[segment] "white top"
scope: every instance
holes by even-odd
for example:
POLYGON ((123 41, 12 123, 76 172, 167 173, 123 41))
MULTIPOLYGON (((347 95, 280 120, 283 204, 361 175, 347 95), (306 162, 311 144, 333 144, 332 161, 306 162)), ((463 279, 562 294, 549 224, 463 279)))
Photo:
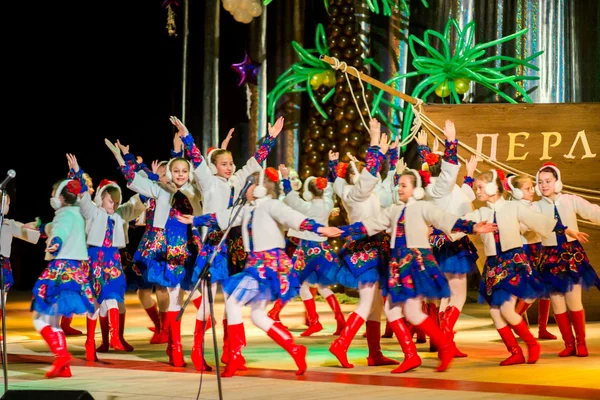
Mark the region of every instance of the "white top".
MULTIPOLYGON (((439 176, 431 179, 430 183, 425 189, 425 196, 424 200, 431 202, 444 211, 459 216, 459 217, 473 211, 473 207, 472 202, 462 189, 456 183, 457 178, 460 166, 442 160, 441 165, 441 171, 439 176)), ((453 241, 460 239, 466 234, 461 232, 457 232, 447 236, 453 241)))
MULTIPOLYGON (((327 186, 323 191, 323 195, 321 199, 314 199, 310 202, 303 200, 297 191, 292 191, 285 196, 284 203, 309 218, 324 226, 328 226, 329 216, 334 207, 333 194, 333 185, 329 182, 327 186)), ((288 232, 288 236, 306 240, 321 242, 325 242, 327 238, 313 232, 307 231, 300 231, 290 228, 288 232)))
MULTIPOLYGON (((144 196, 156 199, 156 205, 153 223, 153 227, 164 229, 170 213, 171 206, 171 202, 175 189, 171 190, 167 187, 142 176, 136 171, 133 181, 127 186, 132 190, 144 196)), ((202 214, 202 207, 200 203, 201 193, 195 186, 188 182, 183 187, 179 189, 188 199, 193 209, 193 215, 198 216, 202 214)))
POLYGON ((62 240, 62 245, 59 251, 54 256, 47 252, 45 259, 58 259, 73 260, 88 261, 88 254, 86 242, 85 225, 84 219, 78 206, 64 206, 55 211, 55 216, 51 223, 45 225, 45 231, 48 235, 47 243, 51 243, 56 236, 62 240))
MULTIPOLYGON (((283 231, 285 227, 299 231, 301 224, 307 217, 278 200, 268 195, 263 198, 255 200, 248 204, 244 205, 237 217, 232 223, 232 226, 241 226, 244 245, 246 253, 252 251, 257 252, 269 250, 277 248, 285 249, 285 237, 283 231), (253 247, 251 250, 249 236, 248 227, 251 211, 254 211, 252 223, 252 237, 253 247)), ((226 230, 233 208, 217 213, 217 220, 221 229, 226 230)))
MULTIPOLYGON (((527 244, 540 243, 541 241, 541 236, 536 232, 528 229, 527 225, 521 224, 521 240, 523 245, 527 244)), ((516 200, 518 199, 512 199, 511 201, 519 202, 532 209, 537 211, 535 207, 532 202, 524 199, 516 200)))
POLYGON ((117 207, 114 213, 109 215, 106 210, 92 201, 90 195, 86 192, 80 200, 79 205, 82 214, 86 222, 87 245, 102 247, 108 225, 108 218, 114 220, 114 227, 112 241, 112 247, 120 248, 124 248, 128 241, 128 222, 137 218, 141 213, 145 211, 145 205, 137 195, 131 197, 128 202, 117 207))
POLYGON ((13 238, 19 238, 35 245, 39 241, 40 234, 39 230, 27 229, 23 227, 24 224, 11 219, 4 219, 0 240, 0 255, 6 258, 10 258, 11 254, 11 247, 13 238))
MULTIPOLYGON (((245 184, 248 177, 254 173, 259 172, 262 168, 255 158, 251 157, 243 167, 235 172, 228 180, 224 178, 212 174, 207 162, 204 158, 198 167, 194 170, 194 174, 203 199, 203 213, 213 213, 226 210, 229 204, 232 187, 234 190, 233 202, 238 198, 241 190, 245 184)), ((202 227, 203 238, 207 231, 206 227, 202 227)))
MULTIPOLYGON (((522 247, 521 236, 522 223, 525 227, 525 229, 532 230, 540 234, 542 238, 550 235, 556 224, 556 220, 539 213, 520 202, 508 201, 501 198, 494 203, 488 203, 487 207, 482 207, 475 211, 464 216, 463 218, 477 222, 488 221, 493 223, 494 219, 494 212, 496 212, 496 221, 498 228, 500 240, 500 247, 502 252, 522 247)), ((493 232, 480 235, 483 243, 486 256, 496 256, 496 246, 493 232)))
POLYGON ((370 174, 365 167, 361 172, 359 182, 355 185, 348 184, 344 179, 337 177, 333 186, 335 193, 341 198, 349 220, 350 224, 357 222, 361 222, 366 219, 377 215, 381 208, 379 199, 374 190, 379 179, 370 174))
POLYGON ((405 235, 407 248, 430 248, 429 239, 429 226, 432 225, 450 235, 453 227, 458 219, 458 216, 445 212, 431 203, 426 201, 416 201, 413 197, 405 204, 395 204, 382 210, 377 216, 366 219, 362 222, 366 229, 369 236, 386 230, 391 229, 391 238, 390 242, 391 248, 394 248, 398 222, 402 212, 406 207, 404 218, 405 235))
POLYGON ((389 207, 394 204, 394 200, 393 191, 395 190, 394 185, 394 176, 396 173, 396 168, 390 169, 386 177, 383 181, 378 181, 375 190, 380 202, 380 207, 385 208, 389 207))
MULTIPOLYGON (((554 218, 554 205, 556 205, 562 224, 567 227, 579 232, 577 221, 577 215, 596 224, 600 224, 600 206, 589 202, 578 196, 574 195, 558 193, 554 202, 550 198, 544 197, 538 201, 534 202, 535 209, 541 212, 543 215, 554 218)), ((557 246, 556 234, 552 232, 546 238, 542 238, 542 244, 545 246, 557 246)), ((567 235, 567 240, 570 242, 576 239, 567 235)))

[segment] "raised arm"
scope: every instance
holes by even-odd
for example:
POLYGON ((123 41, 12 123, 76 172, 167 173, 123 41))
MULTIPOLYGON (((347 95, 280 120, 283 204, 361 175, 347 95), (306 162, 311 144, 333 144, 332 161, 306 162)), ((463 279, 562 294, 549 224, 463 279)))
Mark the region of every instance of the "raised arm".
POLYGON ((195 143, 187 128, 177 117, 171 116, 170 119, 171 122, 178 130, 177 134, 180 138, 182 142, 185 149, 187 155, 190 159, 195 169, 202 163, 203 159, 200 151, 195 144, 195 143))

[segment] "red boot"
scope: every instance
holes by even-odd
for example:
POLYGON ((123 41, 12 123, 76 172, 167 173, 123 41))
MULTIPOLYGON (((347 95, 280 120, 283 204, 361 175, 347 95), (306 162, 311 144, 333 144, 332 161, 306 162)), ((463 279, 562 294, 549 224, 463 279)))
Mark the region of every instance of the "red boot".
POLYGON ((381 331, 380 327, 381 323, 378 321, 373 321, 367 320, 366 325, 367 337, 367 341, 369 352, 367 359, 369 366, 390 365, 396 365, 400 362, 386 357, 382 354, 380 345, 381 331))
POLYGON ((232 377, 239 368, 245 365, 245 360, 241 353, 243 348, 245 347, 245 341, 243 324, 228 325, 228 340, 229 344, 228 361, 224 370, 221 376, 224 377, 232 377))
POLYGON ((394 333, 389 321, 386 317, 386 323, 384 333, 381 337, 384 338, 389 338, 393 337, 394 333))
POLYGON ((586 345, 585 336, 585 314, 584 309, 577 311, 572 311, 570 312, 576 337, 576 357, 587 357, 589 354, 586 345))
POLYGON ((222 320, 223 326, 223 345, 222 352, 221 361, 224 365, 228 363, 229 355, 229 349, 228 328, 228 324, 227 319, 223 319, 225 320, 222 320))
POLYGON ((55 356, 55 360, 50 370, 45 375, 46 378, 50 378, 59 377, 63 369, 68 366, 71 356, 68 352, 66 346, 66 338, 63 331, 55 331, 48 325, 42 329, 40 333, 48 345, 50 349, 55 356))
POLYGON ((340 307, 339 303, 334 293, 326 298, 326 302, 327 301, 331 309, 334 313, 334 316, 336 320, 337 326, 334 335, 340 335, 346 324, 345 319, 340 307))
MULTIPOLYGON (((438 327, 440 327, 441 320, 439 318, 439 310, 435 303, 427 303, 423 311, 435 322, 438 327)), ((429 351, 431 352, 435 352, 438 350, 437 349, 432 341, 430 339, 430 347, 429 351)), ((459 352, 456 348, 456 346, 454 346, 456 350, 457 353, 464 354, 464 353, 459 352)), ((457 355, 455 354, 455 356, 459 356, 457 355)), ((466 353, 464 356, 466 357, 466 353)))
POLYGON ((267 314, 267 316, 275 321, 280 321, 280 312, 284 306, 283 301, 282 303, 281 299, 277 299, 274 303, 272 308, 267 314))
POLYGON ((169 321, 170 351, 170 357, 172 365, 176 367, 184 367, 186 364, 184 359, 181 341, 181 318, 178 322, 176 318, 179 313, 178 311, 169 311, 167 313, 169 321))
POLYGON ((500 363, 501 367, 502 366, 521 364, 525 363, 525 358, 521 349, 510 327, 506 326, 498 330, 498 332, 511 355, 511 356, 500 363))
POLYGON ((125 351, 127 352, 131 352, 135 349, 129 343, 125 341, 124 336, 125 317, 126 313, 125 312, 120 314, 119 315, 119 338, 124 347, 125 351))
POLYGON ((198 309, 199 309, 202 303, 202 295, 200 295, 200 296, 193 300, 192 301, 197 310, 198 309))
MULTIPOLYGON (((152 307, 145 309, 145 310, 147 314, 151 320, 155 326, 147 328, 156 334, 153 337, 157 335, 160 331, 160 319, 159 312, 156 302, 152 307)), ((152 343, 152 339, 151 342, 149 343, 152 343)))
POLYGON ((404 361, 395 369, 390 372, 393 373, 403 373, 416 368, 420 366, 422 362, 420 357, 418 355, 416 347, 412 340, 409 330, 405 324, 403 318, 401 318, 388 324, 393 331, 401 347, 404 354, 404 361))
POLYGON ((559 328, 561 335, 565 345, 565 349, 564 349, 557 355, 560 357, 576 356, 575 342, 575 338, 572 331, 571 327, 571 323, 568 312, 565 312, 560 314, 554 314, 555 319, 559 328))
POLYGON ((151 344, 158 344, 167 343, 169 338, 169 331, 167 313, 165 312, 159 312, 160 320, 160 330, 156 331, 155 332, 150 341, 151 344))
POLYGON ((346 323, 346 325, 339 338, 335 339, 330 346, 329 350, 338 360, 344 368, 352 368, 355 366, 347 361, 347 351, 354 337, 365 321, 356 313, 351 313, 346 323))
POLYGON ((120 351, 125 351, 125 348, 119 337, 120 327, 120 316, 118 308, 112 308, 108 310, 109 332, 109 338, 110 347, 114 349, 120 351))
POLYGON ((310 298, 312 299, 304 300, 304 304, 308 315, 308 329, 300 334, 300 336, 306 337, 318 332, 322 330, 323 328, 322 324, 319 321, 319 316, 317 313, 314 298, 310 298))
POLYGON ((547 330, 547 324, 549 316, 550 306, 550 299, 539 299, 538 324, 538 339, 555 340, 558 338, 547 330))
POLYGON ((108 318, 106 315, 105 317, 99 316, 100 325, 101 329, 101 336, 102 340, 100 345, 97 349, 96 347, 96 352, 104 353, 109 351, 109 323, 108 318))
POLYGON ((301 375, 307 370, 306 359, 307 348, 302 345, 295 344, 291 333, 279 323, 275 322, 271 327, 267 333, 269 337, 273 340, 290 354, 294 360, 298 368, 295 375, 301 375))
POLYGON ((194 336, 194 342, 191 355, 192 362, 193 362, 197 371, 212 371, 212 367, 206 364, 206 362, 203 356, 203 343, 204 335, 208 325, 206 321, 202 321, 197 319, 196 322, 194 336))
POLYGON ((532 364, 536 363, 540 356, 541 349, 539 344, 533 336, 530 331, 525 319, 522 319, 518 325, 512 326, 512 328, 517 335, 519 335, 527 345, 528 349, 528 356, 527 363, 532 364))
POLYGON ((451 340, 450 342, 432 319, 428 316, 417 328, 426 334, 434 344, 438 350, 438 358, 440 359, 440 363, 437 368, 438 373, 447 369, 454 357, 455 349, 451 340))
MULTIPOLYGON (((454 327, 460 315, 460 311, 454 306, 448 306, 443 314, 444 315, 443 319, 440 324, 440 328, 446 337, 454 343, 454 335, 454 327)), ((459 350, 454 344, 455 350, 455 357, 467 357, 467 355, 459 350)), ((436 314, 439 315, 439 313, 436 314)))
POLYGON ((99 361, 96 354, 95 341, 95 332, 97 321, 88 317, 86 325, 87 325, 87 336, 85 344, 86 356, 86 361, 99 361))
POLYGON ((522 316, 531 306, 532 304, 519 299, 515 307, 515 312, 520 315, 522 316))
POLYGON ((82 331, 75 329, 71 327, 72 319, 74 318, 70 317, 67 317, 63 316, 61 317, 61 321, 60 325, 66 336, 82 335, 82 331))

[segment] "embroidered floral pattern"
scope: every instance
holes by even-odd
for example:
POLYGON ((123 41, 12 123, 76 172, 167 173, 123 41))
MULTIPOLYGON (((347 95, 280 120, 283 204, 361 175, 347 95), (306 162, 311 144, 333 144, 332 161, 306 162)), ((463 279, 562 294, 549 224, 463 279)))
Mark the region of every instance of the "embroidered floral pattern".
POLYGON ((427 155, 431 153, 431 152, 430 148, 426 145, 418 145, 417 150, 419 155, 420 161, 421 164, 426 162, 427 155))
POLYGON ((108 299, 113 299, 123 303, 126 286, 125 275, 124 277, 120 253, 118 249, 114 247, 107 246, 105 247, 89 247, 88 252, 90 257, 91 271, 91 282, 94 294, 99 303, 108 299))
POLYGON ((125 164, 121 166, 119 166, 119 169, 122 174, 127 181, 128 185, 132 183, 135 177, 135 168, 129 165, 125 164))
POLYGON ((9 290, 14 284, 14 280, 12 272, 12 270, 9 258, 4 257, 0 255, 0 264, 2 268, 2 272, 4 276, 4 286, 5 292, 6 294, 9 290))
POLYGON ((103 242, 103 247, 111 247, 112 245, 115 222, 115 221, 109 217, 107 219, 107 228, 105 232, 105 236, 103 242))
POLYGON ((395 169, 399 158, 398 148, 390 148, 388 151, 387 156, 389 160, 390 170, 395 169))
POLYGON ((282 182, 283 190, 285 195, 289 194, 292 190, 292 187, 289 179, 287 178, 286 178, 282 180, 282 182))
POLYGON ((367 153, 365 157, 365 164, 368 171, 371 175, 376 176, 379 171, 380 171, 382 164, 384 160, 384 155, 380 151, 378 146, 372 146, 368 148, 367 153))
POLYGON ((474 180, 474 178, 470 176, 465 176, 464 179, 463 183, 467 185, 472 188, 473 188, 474 180))
POLYGON ((294 252, 292 259, 293 266, 299 277, 301 283, 307 281, 312 284, 318 284, 326 286, 331 285, 336 283, 334 277, 336 272, 339 267, 339 259, 331 247, 328 242, 319 242, 304 240, 300 240, 294 252))
POLYGON ((444 160, 449 163, 451 164, 458 165, 458 140, 456 139, 452 141, 450 141, 446 140, 445 143, 444 160))
POLYGON ((203 158, 200 151, 194 142, 192 135, 188 133, 186 136, 181 137, 183 143, 187 154, 196 169, 202 162, 203 158))
POLYGON ((215 229, 219 229, 219 227, 215 213, 211 213, 213 214, 206 214, 199 216, 194 217, 193 220, 193 225, 197 227, 206 226, 215 229))
POLYGON ((54 251, 50 253, 54 255, 55 255, 59 253, 62 248, 63 244, 63 242, 61 238, 59 237, 53 237, 51 241, 50 242, 48 247, 50 247, 57 244, 58 246, 58 248, 54 251))
POLYGON ((334 182, 337 177, 337 172, 338 160, 329 160, 328 163, 328 171, 327 178, 329 182, 334 182))
POLYGON ((254 157, 259 164, 265 161, 273 147, 276 141, 276 138, 271 136, 272 135, 267 135, 259 147, 254 154, 254 157))
POLYGON ((351 225, 341 226, 337 227, 343 231, 341 236, 344 237, 351 236, 353 240, 357 240, 368 235, 366 228, 362 222, 357 222, 351 225))
POLYGON ((300 226, 300 230, 303 231, 309 231, 314 233, 318 233, 318 229, 324 226, 311 219, 307 218, 307 219, 303 220, 300 226))
POLYGON ((460 218, 455 222, 455 223, 452 229, 452 232, 461 232, 469 234, 473 234, 473 229, 476 223, 472 221, 464 220, 460 218))

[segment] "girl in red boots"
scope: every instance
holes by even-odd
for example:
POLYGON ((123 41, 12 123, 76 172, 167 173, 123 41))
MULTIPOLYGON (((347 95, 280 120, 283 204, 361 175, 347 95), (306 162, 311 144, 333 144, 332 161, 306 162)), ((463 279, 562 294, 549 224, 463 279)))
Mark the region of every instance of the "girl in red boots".
POLYGON ((591 265, 581 243, 588 243, 588 235, 578 230, 577 215, 596 224, 600 224, 600 206, 592 204, 578 196, 561 193, 563 187, 560 171, 553 163, 546 163, 536 174, 536 192, 543 198, 534 204, 544 215, 558 219, 557 229, 551 234, 542 238, 542 250, 540 260, 543 279, 549 292, 555 318, 566 348, 559 353, 560 357, 574 356, 587 357, 588 353, 585 340, 585 315, 581 299, 583 287, 587 290, 598 282, 598 275, 591 265), (575 332, 575 338, 571 326, 572 325, 575 332))
MULTIPOLYGON (((89 259, 91 267, 92 286, 96 300, 100 307, 92 316, 87 317, 86 360, 91 361, 97 360, 95 352, 107 352, 109 347, 119 351, 133 351, 133 347, 126 342, 123 338, 125 319, 125 313, 120 313, 118 303, 124 304, 124 298, 126 287, 126 283, 119 249, 124 248, 127 242, 127 233, 129 221, 133 220, 139 216, 145 209, 143 202, 136 196, 126 203, 121 205, 122 194, 120 187, 114 182, 103 179, 98 186, 93 202, 87 190, 82 196, 78 204, 86 223, 87 240, 89 259), (102 334, 102 343, 96 350, 94 337, 98 313, 99 311, 102 334)), ((81 185, 86 185, 75 155, 67 154, 71 176, 80 180, 81 185)))
MULTIPOLYGON (((242 307, 248 304, 251 308, 251 317, 254 324, 265 332, 292 356, 298 368, 296 375, 302 375, 306 369, 306 347, 295 344, 291 333, 284 327, 267 316, 266 311, 267 302, 281 298, 284 302, 296 296, 300 285, 289 258, 285 252, 285 240, 281 229, 286 226, 299 231, 305 230, 329 236, 337 236, 341 231, 336 228, 322 226, 279 201, 278 172, 272 168, 260 173, 259 182, 250 186, 246 194, 247 203, 232 224, 237 225, 241 224, 245 247, 248 254, 245 270, 233 276, 226 282, 224 290, 229 296, 226 303, 228 322, 229 351, 228 362, 222 376, 230 377, 246 364, 241 352, 246 344, 242 320, 242 307)), ((208 214, 194 218, 190 215, 180 216, 179 221, 186 223, 192 223, 196 226, 209 226, 225 230, 233 213, 231 209, 213 214, 208 214)))
MULTIPOLYGON (((536 208, 533 204, 535 184, 531 178, 527 176, 513 176, 507 177, 507 184, 511 191, 511 195, 514 201, 520 202, 531 208, 536 208)), ((541 273, 539 264, 542 245, 540 235, 533 231, 523 232, 521 236, 523 245, 523 249, 528 258, 530 265, 541 273)), ((558 338, 547 330, 547 324, 549 316, 550 306, 550 298, 539 298, 538 325, 538 339, 543 339, 554 340, 558 338)), ((532 299, 519 299, 516 306, 515 311, 522 316, 533 303, 532 299)))
MULTIPOLYGON (((357 289, 359 293, 359 304, 353 313, 349 316, 340 337, 333 342, 329 349, 344 368, 354 368, 347 360, 347 351, 353 339, 360 328, 366 320, 367 338, 369 353, 367 360, 369 366, 398 364, 397 361, 386 357, 382 354, 380 345, 381 333, 381 314, 383 307, 381 288, 386 281, 387 267, 383 246, 384 240, 382 233, 369 237, 350 238, 345 244, 339 256, 344 261, 336 277, 337 282, 346 287, 357 289)), ((337 154, 330 164, 330 179, 334 179, 334 190, 341 199, 350 223, 355 223, 377 215, 380 211, 380 202, 374 190, 379 181, 378 174, 384 156, 389 146, 387 135, 381 134, 379 122, 373 118, 370 122, 370 145, 365 158, 365 164, 352 161, 346 171, 337 173, 337 154)))
POLYGON ((48 239, 46 250, 51 260, 34 286, 32 308, 35 313, 33 322, 35 328, 42 336, 56 357, 51 369, 45 375, 49 378, 71 376, 70 363, 71 356, 67 349, 65 335, 59 324, 61 315, 69 316, 94 312, 94 298, 88 277, 90 273, 88 259, 88 252, 86 244, 85 222, 80 210, 76 203, 82 188, 79 181, 67 179, 54 184, 50 204, 56 211, 53 221, 41 228, 47 233, 48 239))
POLYGON ((490 232, 496 227, 486 222, 475 223, 462 220, 452 214, 443 211, 430 202, 420 201, 425 195, 424 187, 429 177, 428 173, 409 169, 403 172, 400 178, 398 188, 398 204, 385 209, 378 215, 342 228, 346 234, 371 235, 392 228, 391 255, 389 266, 389 276, 385 290, 387 297, 385 311, 391 327, 401 345, 405 358, 402 364, 391 373, 400 373, 408 371, 421 365, 421 360, 418 355, 410 333, 402 317, 403 313, 409 323, 429 336, 439 352, 440 363, 437 370, 444 371, 449 365, 454 356, 454 346, 452 340, 440 330, 433 319, 422 311, 422 298, 437 299, 450 296, 448 283, 442 274, 433 255, 428 238, 430 224, 449 235, 453 232, 478 233, 490 232))
MULTIPOLYGON (((317 313, 314 299, 310 289, 310 285, 317 285, 319 293, 325 298, 334 313, 337 325, 334 335, 339 335, 345 325, 345 319, 335 295, 327 286, 335 284, 335 276, 339 267, 339 259, 325 238, 317 234, 305 231, 301 232, 290 229, 287 236, 298 238, 299 242, 292 258, 294 269, 297 273, 301 284, 300 295, 307 311, 308 327, 300 336, 309 336, 323 329, 317 313)), ((328 226, 329 217, 334 205, 332 184, 325 178, 308 177, 305 181, 302 199, 297 191, 293 191, 289 178, 289 170, 282 164, 279 168, 283 181, 283 189, 286 194, 283 201, 287 205, 324 226, 328 226)))
MULTIPOLYGON (((232 129, 220 148, 209 151, 207 158, 199 157, 200 162, 194 171, 195 180, 202 195, 203 213, 210 214, 226 210, 234 205, 238 199, 240 192, 250 175, 261 170, 260 164, 266 159, 283 127, 284 120, 282 116, 277 121, 274 126, 268 125, 268 135, 253 155, 242 168, 236 171, 231 152, 226 149, 227 144, 233 135, 232 129)), ((203 359, 203 347, 204 333, 211 326, 207 322, 209 314, 209 301, 205 301, 200 304, 196 317, 196 323, 191 357, 197 370, 213 370, 203 359)), ((223 231, 219 229, 202 227, 203 245, 195 264, 191 282, 196 283, 204 269, 206 264, 214 252, 223 235, 223 231)), ((229 277, 228 254, 228 246, 225 242, 220 248, 210 268, 211 276, 210 290, 215 298, 218 283, 222 283, 229 277)), ((193 138, 188 132, 187 128, 177 119, 173 118, 173 122, 179 131, 185 147, 190 149, 195 147, 193 138)), ((223 349, 221 361, 226 364, 228 359, 227 313, 223 317, 223 349)), ((206 284, 202 284, 201 290, 204 295, 209 288, 206 284)), ((224 294, 225 302, 228 294, 224 294)))
POLYGON ((135 172, 134 168, 126 164, 118 147, 106 140, 106 144, 114 154, 127 181, 130 189, 146 197, 156 199, 153 227, 159 228, 151 245, 154 250, 154 254, 148 265, 148 281, 166 288, 169 294, 169 306, 166 316, 165 326, 169 328, 169 338, 167 349, 170 364, 180 368, 185 365, 181 341, 181 319, 175 320, 181 308, 180 291, 192 289, 191 277, 194 258, 201 247, 201 243, 186 225, 179 222, 175 216, 183 214, 201 215, 200 192, 193 184, 193 176, 190 171, 201 162, 198 148, 186 149, 191 162, 183 158, 175 158, 169 161, 166 169, 167 185, 157 183, 135 172))
POLYGON ((487 202, 487 206, 482 207, 463 218, 475 221, 487 221, 497 223, 497 229, 492 233, 481 234, 481 238, 487 258, 485 264, 480 285, 480 302, 487 302, 490 307, 490 313, 495 325, 511 356, 499 364, 502 366, 526 363, 525 358, 512 330, 523 339, 529 349, 527 363, 534 364, 540 357, 540 345, 530 332, 526 322, 515 310, 517 298, 532 299, 542 297, 545 293, 545 287, 537 272, 530 264, 527 256, 523 250, 520 236, 522 225, 544 237, 550 235, 557 225, 556 220, 538 213, 520 202, 504 201, 503 173, 494 169, 477 176, 474 183, 476 196, 479 201, 487 202))

